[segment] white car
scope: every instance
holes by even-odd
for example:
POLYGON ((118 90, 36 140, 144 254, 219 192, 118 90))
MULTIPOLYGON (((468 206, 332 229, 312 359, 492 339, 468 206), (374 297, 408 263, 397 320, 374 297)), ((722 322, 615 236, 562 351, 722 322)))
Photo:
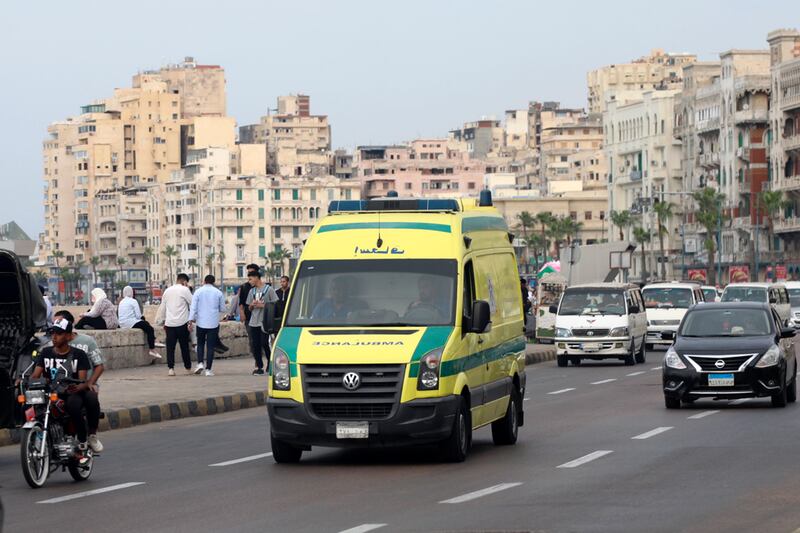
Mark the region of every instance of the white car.
POLYGON ((789 325, 797 329, 800 328, 800 281, 786 281, 784 284, 788 292, 791 310, 791 316, 789 325))
POLYGON ((642 293, 644 300, 647 319, 647 349, 651 349, 656 345, 668 346, 672 344, 674 336, 683 317, 691 306, 705 301, 703 292, 699 285, 691 283, 655 283, 644 287, 642 293), (664 337, 663 332, 670 332, 673 334, 664 337))
POLYGON ((705 285, 700 287, 702 291, 706 301, 711 303, 715 302, 719 302, 721 298, 722 291, 713 286, 705 285))
POLYGON ((771 304, 780 318, 784 326, 791 325, 792 312, 787 287, 782 283, 756 282, 748 282, 744 283, 733 283, 726 286, 721 299, 722 302, 761 302, 771 304))
POLYGON ((627 365, 645 362, 646 315, 640 289, 633 284, 598 283, 568 287, 562 295, 558 306, 551 306, 551 312, 556 313, 555 336, 558 366, 565 367, 570 360, 576 366, 584 359, 598 360, 610 358, 623 360, 627 365))

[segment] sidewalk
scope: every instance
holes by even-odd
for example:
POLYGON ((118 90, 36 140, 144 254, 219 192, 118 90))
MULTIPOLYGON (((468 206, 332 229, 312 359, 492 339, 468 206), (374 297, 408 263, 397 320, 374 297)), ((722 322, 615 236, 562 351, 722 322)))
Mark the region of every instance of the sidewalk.
MULTIPOLYGON (((168 377, 165 364, 106 371, 100 380, 101 390, 100 394, 101 406, 106 416, 100 423, 100 431, 105 431, 188 417, 210 415, 264 405, 267 385, 267 376, 253 376, 254 361, 249 356, 216 360, 213 369, 216 375, 212 378, 201 375, 185 375, 182 366, 177 367, 175 377, 168 377)), ((527 344, 526 359, 528 365, 556 359, 556 352, 554 346, 527 344)), ((0 447, 19 442, 18 430, 0 430, 0 447)))

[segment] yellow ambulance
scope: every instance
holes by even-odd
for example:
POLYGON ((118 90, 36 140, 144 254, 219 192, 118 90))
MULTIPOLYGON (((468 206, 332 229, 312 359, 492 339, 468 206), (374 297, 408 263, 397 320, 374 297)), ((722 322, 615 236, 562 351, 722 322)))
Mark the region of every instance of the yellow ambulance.
POLYGON ((280 463, 299 461, 303 451, 315 446, 391 446, 415 444, 438 444, 446 461, 463 461, 468 454, 473 430, 490 424, 495 445, 515 444, 523 418, 525 344, 521 289, 508 227, 493 205, 489 191, 482 191, 479 199, 405 199, 394 196, 370 200, 331 202, 328 216, 321 220, 309 236, 296 270, 281 329, 274 343, 267 401, 273 458, 280 463))

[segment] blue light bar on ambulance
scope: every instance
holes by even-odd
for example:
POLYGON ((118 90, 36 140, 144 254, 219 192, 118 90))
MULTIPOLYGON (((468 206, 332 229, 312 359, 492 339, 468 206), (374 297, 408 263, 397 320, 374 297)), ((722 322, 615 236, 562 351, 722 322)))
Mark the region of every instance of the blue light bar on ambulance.
POLYGON ((381 198, 370 200, 345 200, 333 201, 329 204, 328 213, 345 212, 402 211, 459 211, 460 209, 458 201, 451 199, 411 199, 389 198, 381 198))

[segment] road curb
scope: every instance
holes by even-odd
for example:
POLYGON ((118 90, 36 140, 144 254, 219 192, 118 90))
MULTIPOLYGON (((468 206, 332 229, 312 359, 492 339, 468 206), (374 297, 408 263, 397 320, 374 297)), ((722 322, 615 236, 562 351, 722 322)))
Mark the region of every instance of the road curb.
MULTIPOLYGON (((266 396, 264 390, 254 392, 244 392, 193 400, 178 401, 132 408, 127 408, 105 412, 105 418, 101 419, 99 428, 102 432, 191 417, 207 416, 265 405, 266 396)), ((526 364, 530 365, 555 360, 556 356, 555 347, 535 345, 535 351, 530 349, 526 350, 526 364)), ((5 446, 18 444, 20 439, 20 429, 0 429, 0 446, 5 446)))
MULTIPOLYGON (((139 407, 105 411, 105 418, 100 420, 99 431, 105 431, 128 428, 147 424, 192 417, 206 416, 261 406, 265 405, 266 394, 264 390, 253 392, 244 392, 195 400, 178 401, 139 407)), ((20 440, 20 429, 1 429, 0 434, 0 446, 5 446, 18 444, 20 440)))

